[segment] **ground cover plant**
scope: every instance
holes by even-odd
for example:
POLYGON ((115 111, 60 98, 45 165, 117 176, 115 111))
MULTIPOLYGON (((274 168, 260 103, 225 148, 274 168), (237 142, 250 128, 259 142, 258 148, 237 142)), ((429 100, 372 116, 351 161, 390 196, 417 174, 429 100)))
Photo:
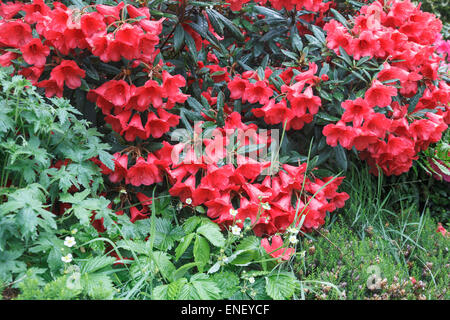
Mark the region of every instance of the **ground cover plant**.
POLYGON ((0 117, 0 286, 4 298, 35 299, 448 299, 448 187, 450 171, 448 131, 450 95, 448 65, 449 54, 448 27, 437 17, 411 1, 232 0, 228 1, 31 1, 0 2, 0 84, 2 88, 0 117))

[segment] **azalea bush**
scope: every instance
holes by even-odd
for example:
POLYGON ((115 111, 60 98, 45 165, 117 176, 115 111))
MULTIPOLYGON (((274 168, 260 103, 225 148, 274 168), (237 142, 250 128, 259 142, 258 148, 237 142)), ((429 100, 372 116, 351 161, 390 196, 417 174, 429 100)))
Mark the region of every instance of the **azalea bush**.
MULTIPOLYGON (((269 286, 270 272, 265 260, 280 263, 300 258, 297 249, 299 237, 320 228, 331 214, 344 207, 350 196, 340 188, 350 163, 365 161, 374 175, 397 176, 408 172, 421 154, 440 140, 449 123, 448 51, 441 35, 442 21, 408 0, 356 2, 287 0, 175 1, 64 1, 60 2, 36 0, 31 2, 2 2, 0 6, 0 64, 12 74, 22 76, 46 99, 65 98, 78 110, 78 117, 86 119, 102 134, 102 144, 87 158, 76 158, 104 178, 63 179, 61 189, 50 189, 51 199, 60 201, 50 211, 64 217, 74 214, 100 238, 96 254, 107 254, 126 267, 147 259, 149 267, 136 280, 129 297, 149 279, 150 287, 159 287, 157 298, 206 298, 195 293, 196 281, 213 281, 211 274, 222 272, 242 273, 242 267, 252 265, 265 277, 265 293, 274 298, 291 298, 299 284, 293 279, 291 291, 281 293, 269 286), (221 262, 208 259, 211 244, 217 249, 221 262), (191 265, 177 260, 192 248, 191 265), (206 224, 200 233, 190 222, 198 218, 206 224), (172 234, 169 240, 155 240, 155 232, 172 234), (192 267, 199 272, 198 278, 183 277, 192 267), (181 270, 177 278, 163 270, 181 270), (223 257, 237 265, 228 269, 223 257), (155 247, 159 252, 143 258, 150 251, 155 247), (95 196, 97 200, 87 201, 87 195, 95 196), (253 253, 245 253, 247 244, 253 253)), ((60 158, 55 169, 70 167, 74 157, 60 158)), ((23 174, 28 184, 36 174, 30 162, 23 174)), ((216 287, 209 297, 224 297, 216 287)), ((8 182, 16 189, 24 181, 8 182)), ((63 107, 55 109, 66 115, 63 107)))

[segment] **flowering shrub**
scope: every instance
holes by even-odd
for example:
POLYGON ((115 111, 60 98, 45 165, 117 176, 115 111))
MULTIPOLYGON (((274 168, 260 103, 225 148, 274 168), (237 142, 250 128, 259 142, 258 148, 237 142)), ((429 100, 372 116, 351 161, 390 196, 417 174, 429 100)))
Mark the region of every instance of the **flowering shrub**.
POLYGON ((370 87, 361 98, 343 101, 341 107, 346 110, 337 124, 326 125, 323 132, 327 137, 327 143, 335 147, 338 142, 345 148, 350 149, 354 146, 368 162, 375 174, 380 166, 385 174, 400 174, 409 170, 418 153, 439 140, 449 121, 448 114, 449 89, 447 83, 439 78, 438 71, 440 64, 445 60, 435 52, 434 44, 438 39, 442 23, 431 14, 423 12, 408 1, 391 2, 389 6, 377 1, 370 5, 362 7, 360 16, 356 17, 352 26, 343 21, 332 20, 323 27, 327 32, 327 46, 337 54, 350 55, 356 60, 375 58, 384 61, 382 69, 371 82, 370 87), (420 27, 421 22, 429 25, 426 29, 420 27), (350 121, 353 126, 346 126, 350 121))
MULTIPOLYGON (((112 247, 129 237, 151 239, 154 230, 144 229, 160 210, 160 198, 169 195, 180 200, 177 212, 181 217, 204 214, 235 237, 232 243, 251 230, 258 238, 258 247, 277 261, 289 260, 296 255, 297 235, 321 228, 328 214, 343 206, 350 196, 338 190, 343 179, 338 172, 346 170, 351 156, 366 160, 374 174, 399 175, 409 170, 419 153, 438 141, 449 123, 448 106, 450 91, 447 83, 445 57, 439 35, 442 24, 434 15, 422 11, 407 0, 376 1, 356 7, 323 0, 236 0, 210 3, 184 0, 131 3, 114 1, 70 4, 35 0, 31 3, 7 2, 0 4, 0 66, 14 68, 14 73, 24 76, 47 97, 66 97, 103 132, 111 147, 111 155, 92 156, 88 162, 99 167, 108 184, 100 195, 115 216, 89 209, 89 221, 99 234, 115 235, 105 250, 121 263, 126 263, 112 247), (116 234, 118 224, 127 234, 116 234)), ((181 255, 193 242, 193 258, 200 273, 209 264, 210 243, 223 250, 228 249, 214 230, 202 234, 186 226, 185 235, 178 228, 169 242, 158 243, 161 261, 169 260, 163 252, 172 249, 174 243, 183 239, 177 248, 181 255)), ((62 198, 60 212, 63 216, 76 211, 77 197, 62 198)), ((247 260, 237 253, 234 257, 243 265, 264 256, 250 254, 247 260)), ((67 182, 67 191, 79 192, 79 184, 67 182)), ((172 283, 178 280, 163 274, 163 281, 172 283)), ((58 169, 69 163, 62 161, 53 165, 58 169)), ((133 252, 133 246, 122 243, 125 250, 133 252)))

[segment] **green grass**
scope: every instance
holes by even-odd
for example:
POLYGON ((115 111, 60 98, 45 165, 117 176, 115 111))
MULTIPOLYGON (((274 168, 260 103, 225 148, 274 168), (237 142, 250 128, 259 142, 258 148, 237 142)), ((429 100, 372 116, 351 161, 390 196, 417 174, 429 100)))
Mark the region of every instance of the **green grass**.
MULTIPOLYGON (((295 267, 300 280, 316 280, 331 282, 344 292, 347 299, 449 299, 449 239, 436 231, 437 222, 426 205, 424 210, 419 210, 420 202, 412 185, 408 186, 408 182, 394 182, 372 176, 365 170, 359 170, 352 168, 345 180, 344 189, 351 196, 344 209, 330 219, 328 225, 314 235, 314 240, 305 238, 301 245, 301 249, 306 251, 305 261, 298 262, 295 267), (372 281, 367 282, 371 275, 372 281), (375 280, 373 273, 377 273, 375 280)), ((329 286, 324 285, 306 292, 305 298, 313 299, 335 299, 341 296, 329 286)))

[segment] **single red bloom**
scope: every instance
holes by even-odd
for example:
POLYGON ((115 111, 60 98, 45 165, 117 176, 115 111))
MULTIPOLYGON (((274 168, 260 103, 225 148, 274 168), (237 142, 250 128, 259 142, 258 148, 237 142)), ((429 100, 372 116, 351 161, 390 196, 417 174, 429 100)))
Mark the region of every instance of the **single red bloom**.
POLYGON ((152 198, 146 196, 144 193, 138 192, 136 195, 142 206, 147 207, 151 206, 152 202, 152 198))
POLYGON ((96 89, 90 91, 90 99, 94 101, 100 96, 117 107, 122 108, 127 104, 130 98, 130 86, 125 81, 121 80, 111 80, 106 82, 96 89))
POLYGON ((3 19, 8 20, 14 17, 19 11, 23 10, 24 4, 19 2, 13 2, 15 3, 9 2, 6 3, 0 2, 0 15, 3 19))
POLYGON ((112 6, 100 4, 96 5, 96 8, 97 12, 104 16, 106 19, 106 23, 109 24, 118 20, 120 20, 120 12, 122 8, 123 8, 125 4, 124 2, 120 2, 118 5, 112 6))
POLYGON ((444 236, 446 236, 448 232, 442 225, 442 223, 438 223, 438 227, 436 231, 436 232, 440 233, 444 236))
POLYGON ((77 64, 72 60, 63 60, 60 64, 51 71, 50 78, 53 80, 55 80, 59 87, 63 87, 65 83, 67 87, 71 89, 75 89, 81 86, 81 78, 85 78, 85 71, 79 68, 77 64))
POLYGON ((185 78, 183 76, 179 75, 171 76, 168 72, 164 70, 163 73, 163 85, 164 91, 167 97, 175 97, 180 94, 180 88, 185 86, 186 84, 185 78))
POLYGON ((14 21, 4 22, 0 24, 0 44, 10 47, 19 48, 25 45, 32 40, 32 36, 31 27, 27 24, 19 20, 14 21))
POLYGON ((375 53, 379 50, 379 43, 377 39, 376 39, 371 31, 362 31, 358 39, 352 39, 351 44, 351 50, 353 54, 354 59, 359 60, 361 57, 366 56, 373 57, 375 53))
POLYGON ((36 85, 44 69, 43 67, 37 67, 33 66, 31 67, 20 69, 18 73, 23 76, 27 79, 34 85, 36 85))
POLYGON ((25 18, 25 22, 32 24, 41 20, 43 16, 47 16, 51 10, 50 9, 45 3, 44 0, 35 0, 31 3, 24 4, 22 10, 26 13, 25 18))
POLYGON ((265 238, 261 240, 261 244, 265 251, 269 254, 274 258, 280 258, 283 260, 289 260, 289 259, 296 249, 292 248, 288 248, 280 249, 283 245, 283 241, 281 237, 278 235, 276 235, 272 237, 272 244, 269 244, 269 242, 267 238, 265 238))
POLYGON ((155 161, 149 156, 146 162, 141 156, 137 159, 136 164, 128 169, 126 180, 126 183, 134 186, 147 185, 151 185, 162 181, 162 177, 156 165, 153 162, 155 161))
POLYGON ((114 170, 115 171, 110 174, 109 173, 109 178, 112 183, 118 183, 122 181, 123 179, 127 177, 128 158, 128 154, 123 154, 123 155, 118 152, 114 154, 114 161, 115 165, 114 170))
POLYGON ((247 101, 250 103, 255 103, 257 102, 263 105, 269 102, 270 96, 271 98, 273 94, 273 90, 269 88, 266 82, 264 81, 258 81, 255 83, 248 83, 245 90, 243 97, 243 101, 247 101))
POLYGON ((49 79, 51 80, 45 80, 37 83, 36 86, 39 87, 45 88, 45 96, 48 97, 52 97, 55 95, 61 98, 63 95, 63 87, 58 85, 58 83, 54 80, 49 79))
POLYGON ((144 140, 145 139, 147 138, 147 132, 143 126, 142 123, 140 114, 135 114, 131 119, 131 120, 127 126, 126 126, 122 132, 125 136, 125 140, 128 141, 133 141, 138 137, 144 140))
POLYGON ((365 95, 365 99, 369 106, 370 107, 374 107, 376 106, 381 107, 385 107, 390 105, 392 101, 392 97, 397 95, 397 90, 395 87, 383 85, 380 81, 376 80, 372 84, 371 88, 367 91, 365 95))
POLYGON ((192 204, 193 206, 197 206, 203 204, 208 201, 211 200, 218 198, 220 195, 219 191, 214 188, 209 187, 211 186, 199 185, 194 191, 192 195, 192 200, 193 200, 192 204))
POLYGON ((313 95, 312 87, 308 87, 303 93, 298 93, 293 95, 295 96, 290 100, 292 110, 295 116, 302 117, 306 112, 307 108, 312 115, 317 114, 319 106, 321 106, 321 99, 318 97, 313 95))
POLYGON ((352 144, 353 139, 355 135, 351 127, 346 126, 343 121, 340 121, 336 124, 329 124, 324 127, 323 133, 326 137, 327 144, 333 147, 336 147, 338 142, 345 148, 350 149, 352 144))
POLYGON ((106 32, 106 25, 104 21, 104 17, 100 14, 96 12, 90 12, 92 13, 87 13, 82 15, 80 21, 81 29, 84 35, 88 38, 92 37, 95 34, 101 34, 105 32, 106 32))
POLYGON ((206 205, 208 209, 207 214, 211 219, 215 219, 219 217, 229 215, 230 213, 230 209, 234 209, 233 208, 230 201, 230 195, 227 193, 225 193, 219 197, 216 198, 206 202, 205 205, 206 205))
POLYGON ((113 130, 121 135, 123 131, 127 126, 128 122, 131 116, 131 111, 123 111, 116 115, 110 114, 106 115, 104 119, 106 123, 110 124, 113 130))
POLYGON ((195 189, 195 176, 191 175, 183 182, 179 181, 175 183, 171 189, 169 189, 169 193, 173 196, 175 196, 179 197, 184 204, 189 197, 192 201, 192 196, 195 189))
POLYGON ((239 77, 235 77, 233 80, 228 83, 228 87, 230 91, 230 98, 233 99, 241 99, 243 96, 246 89, 249 84, 248 80, 245 80, 239 77))
POLYGON ((384 114, 378 113, 370 113, 366 118, 363 127, 364 129, 369 130, 373 132, 380 138, 384 138, 385 135, 387 130, 391 127, 391 120, 387 118, 384 114))
POLYGON ((149 214, 144 213, 144 210, 140 210, 135 207, 131 207, 130 210, 131 217, 130 220, 133 223, 139 220, 142 220, 148 218, 149 214))
POLYGON ((152 112, 148 113, 148 118, 147 122, 145 126, 147 137, 151 136, 155 138, 159 138, 164 134, 170 130, 170 128, 169 124, 165 121, 159 118, 152 112))
POLYGON ((5 67, 12 65, 12 60, 16 59, 19 55, 17 53, 9 51, 8 51, 1 55, 0 56, 0 66, 5 67))
POLYGON ((370 145, 377 142, 379 138, 373 132, 358 128, 352 128, 354 132, 354 135, 352 143, 356 149, 356 150, 361 151, 365 149, 370 145))
POLYGON ((136 88, 136 94, 138 98, 137 101, 137 105, 135 109, 138 111, 146 111, 150 107, 150 103, 153 107, 157 108, 161 107, 163 103, 162 99, 165 94, 163 89, 156 81, 152 80, 148 80, 143 87, 136 88))
POLYGON ((357 99, 353 101, 351 100, 347 100, 342 103, 342 107, 346 110, 345 111, 342 116, 341 120, 347 122, 353 122, 353 126, 357 127, 361 126, 362 123, 366 116, 373 112, 371 108, 370 108, 365 100, 361 98, 357 98, 357 99))
POLYGON ((35 38, 22 47, 21 46, 21 51, 24 59, 28 64, 33 65, 37 67, 41 67, 45 65, 46 59, 50 52, 49 47, 42 44, 41 39, 35 38))

